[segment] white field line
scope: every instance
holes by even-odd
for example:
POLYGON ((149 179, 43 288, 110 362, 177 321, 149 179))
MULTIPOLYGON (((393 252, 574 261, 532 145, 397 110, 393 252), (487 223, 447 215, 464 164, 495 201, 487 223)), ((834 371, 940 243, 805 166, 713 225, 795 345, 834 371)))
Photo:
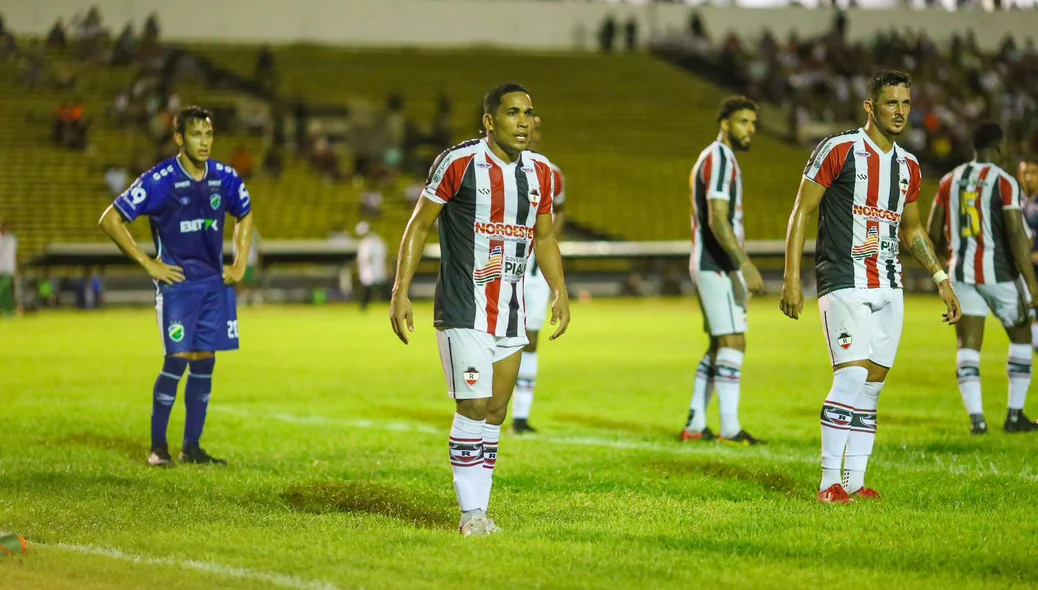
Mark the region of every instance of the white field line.
POLYGON ((96 546, 60 543, 47 544, 29 542, 30 549, 61 550, 83 554, 100 556, 141 565, 158 566, 168 566, 197 571, 224 577, 265 583, 295 590, 338 590, 334 585, 320 581, 307 580, 288 575, 256 571, 244 568, 232 567, 210 562, 150 557, 131 554, 116 549, 96 546))
MULTIPOLYGON (((776 462, 818 466, 819 461, 799 454, 777 452, 773 448, 739 449, 710 445, 670 445, 647 441, 626 440, 592 437, 554 437, 537 434, 519 439, 561 445, 586 446, 617 450, 646 451, 679 455, 722 456, 736 459, 747 454, 776 462)), ((1018 470, 1001 467, 991 462, 985 462, 979 455, 945 458, 931 454, 919 453, 918 459, 910 461, 892 461, 880 458, 875 462, 887 468, 918 473, 957 475, 999 475, 1031 481, 1038 481, 1038 472, 1026 466, 1018 470)), ((216 406, 209 409, 228 414, 255 419, 269 419, 288 423, 332 426, 350 429, 417 432, 428 434, 446 435, 448 430, 427 425, 373 420, 349 420, 316 415, 304 416, 282 413, 260 413, 223 406, 216 406)))

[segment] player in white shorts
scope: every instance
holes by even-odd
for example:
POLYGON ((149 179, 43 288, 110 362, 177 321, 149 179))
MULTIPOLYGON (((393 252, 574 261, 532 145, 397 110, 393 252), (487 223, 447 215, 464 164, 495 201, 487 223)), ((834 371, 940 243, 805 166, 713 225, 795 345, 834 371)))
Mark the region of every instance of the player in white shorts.
MULTIPOLYGON (((523 349, 518 377, 513 398, 513 433, 520 434, 537 432, 529 423, 538 372, 538 348, 539 333, 545 324, 551 302, 552 292, 542 270, 538 266, 536 258, 532 253, 527 263, 524 281, 524 298, 526 310, 526 332, 529 342, 523 349)), ((556 239, 561 238, 565 219, 564 207, 566 198, 565 189, 565 181, 561 171, 557 166, 552 165, 552 169, 554 181, 553 210, 556 239)), ((536 151, 541 143, 541 117, 535 116, 528 149, 536 151)))
POLYGON ((756 127, 758 105, 744 96, 730 96, 721 103, 717 120, 720 127, 717 138, 701 152, 689 178, 691 208, 692 250, 690 258, 690 275, 696 287, 704 318, 704 329, 710 336, 709 349, 699 363, 687 420, 680 434, 680 441, 707 441, 716 439, 724 443, 754 445, 763 443, 741 428, 739 417, 741 370, 746 344, 748 292, 760 293, 763 287, 762 277, 743 249, 745 234, 743 223, 742 174, 734 152, 749 150, 756 127), (720 436, 715 436, 706 424, 706 414, 712 388, 717 390, 720 409, 720 436))
POLYGON ((1016 180, 996 164, 1003 159, 1004 133, 996 122, 982 122, 973 129, 974 160, 960 165, 943 177, 932 205, 929 222, 929 234, 935 245, 947 244, 948 268, 955 291, 962 304, 963 319, 956 326, 958 348, 956 358, 958 386, 971 422, 971 434, 982 435, 989 432, 983 411, 980 369, 980 354, 986 317, 992 312, 1002 323, 1010 340, 1008 363, 1008 411, 1004 429, 1010 433, 1038 431, 1038 427, 1023 412, 1031 380, 1032 360, 1029 306, 1038 303, 1038 288, 1030 259, 1031 241, 1022 212, 1021 192, 1016 180))
POLYGON ((817 498, 822 503, 843 503, 880 497, 876 491, 864 485, 865 470, 875 442, 878 399, 894 362, 902 330, 904 306, 899 240, 903 240, 919 263, 933 276, 946 307, 945 321, 955 324, 961 315, 959 303, 921 222, 917 202, 922 176, 917 159, 894 142, 905 128, 911 106, 911 78, 905 73, 887 69, 871 77, 863 107, 869 117, 864 128, 855 129, 826 138, 820 143, 807 163, 789 222, 786 240, 785 267, 780 308, 789 318, 798 319, 803 307, 800 272, 807 220, 818 213, 818 233, 815 258, 820 311, 833 373, 833 384, 821 409, 822 477, 817 498))
POLYGON ((402 238, 390 312, 393 331, 406 345, 413 330, 413 310, 407 294, 431 227, 438 221, 442 256, 435 297, 434 320, 448 392, 457 405, 448 443, 455 489, 462 515, 458 530, 464 535, 488 535, 501 530, 487 516, 501 430, 519 370, 519 352, 527 342, 522 289, 528 254, 536 248, 541 269, 553 291, 552 324, 560 325, 550 339, 563 335, 569 323, 569 308, 561 261, 552 218, 553 176, 551 162, 528 149, 534 114, 531 98, 522 86, 508 82, 489 91, 484 99, 485 137, 464 142, 442 153, 431 167, 428 181, 402 238))

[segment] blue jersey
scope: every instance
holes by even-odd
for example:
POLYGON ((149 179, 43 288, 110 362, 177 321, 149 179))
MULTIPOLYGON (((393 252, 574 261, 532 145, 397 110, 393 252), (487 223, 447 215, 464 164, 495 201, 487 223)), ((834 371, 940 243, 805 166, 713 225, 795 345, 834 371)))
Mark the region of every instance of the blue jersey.
POLYGON ((205 177, 196 182, 184 169, 177 156, 160 163, 140 177, 114 201, 114 206, 128 223, 142 216, 149 216, 152 236, 158 256, 164 263, 182 267, 186 283, 197 281, 213 282, 213 277, 221 277, 223 264, 224 224, 227 213, 239 219, 251 212, 250 196, 242 180, 233 168, 213 160, 208 160, 205 177))

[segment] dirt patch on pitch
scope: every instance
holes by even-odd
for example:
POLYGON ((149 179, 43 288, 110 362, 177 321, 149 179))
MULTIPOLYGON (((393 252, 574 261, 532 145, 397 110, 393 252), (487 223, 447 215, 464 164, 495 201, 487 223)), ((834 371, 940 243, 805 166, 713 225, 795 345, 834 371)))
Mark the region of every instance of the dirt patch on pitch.
POLYGON ((281 498, 297 511, 319 514, 333 512, 358 513, 372 514, 401 520, 422 528, 442 529, 454 524, 446 511, 436 511, 419 505, 423 499, 383 484, 367 482, 343 481, 339 482, 319 482, 290 486, 281 494, 281 498))
POLYGON ((739 480, 754 483, 765 491, 795 496, 804 489, 803 483, 775 470, 744 467, 733 463, 734 459, 723 460, 694 457, 684 457, 680 459, 655 459, 646 465, 651 469, 667 475, 678 477, 692 477, 697 476, 722 479, 739 480))
POLYGON ((114 451, 135 460, 142 461, 148 456, 146 443, 141 440, 122 437, 104 435, 93 433, 76 433, 53 440, 41 441, 41 444, 48 445, 71 446, 85 446, 114 451))

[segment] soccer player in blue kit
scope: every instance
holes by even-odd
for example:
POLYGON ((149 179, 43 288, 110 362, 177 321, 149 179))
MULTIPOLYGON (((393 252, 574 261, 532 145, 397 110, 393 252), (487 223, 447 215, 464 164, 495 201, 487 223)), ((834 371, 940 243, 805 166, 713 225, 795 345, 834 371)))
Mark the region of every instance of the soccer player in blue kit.
POLYGON ((244 278, 253 232, 250 196, 239 174, 229 166, 209 159, 214 137, 211 113, 192 105, 179 112, 174 120, 174 138, 180 149, 179 155, 160 163, 137 179, 103 214, 98 224, 120 249, 149 273, 156 285, 156 307, 164 348, 164 361, 154 387, 149 465, 165 467, 172 465, 165 434, 181 377, 190 366, 185 391, 186 421, 180 462, 225 465, 226 461, 212 457, 199 446, 207 412, 217 351, 236 350, 239 346, 235 294, 232 287, 244 278), (154 259, 141 251, 125 224, 147 215, 157 253, 154 259), (227 213, 236 218, 234 234, 237 256, 231 266, 223 266, 223 224, 227 213))

